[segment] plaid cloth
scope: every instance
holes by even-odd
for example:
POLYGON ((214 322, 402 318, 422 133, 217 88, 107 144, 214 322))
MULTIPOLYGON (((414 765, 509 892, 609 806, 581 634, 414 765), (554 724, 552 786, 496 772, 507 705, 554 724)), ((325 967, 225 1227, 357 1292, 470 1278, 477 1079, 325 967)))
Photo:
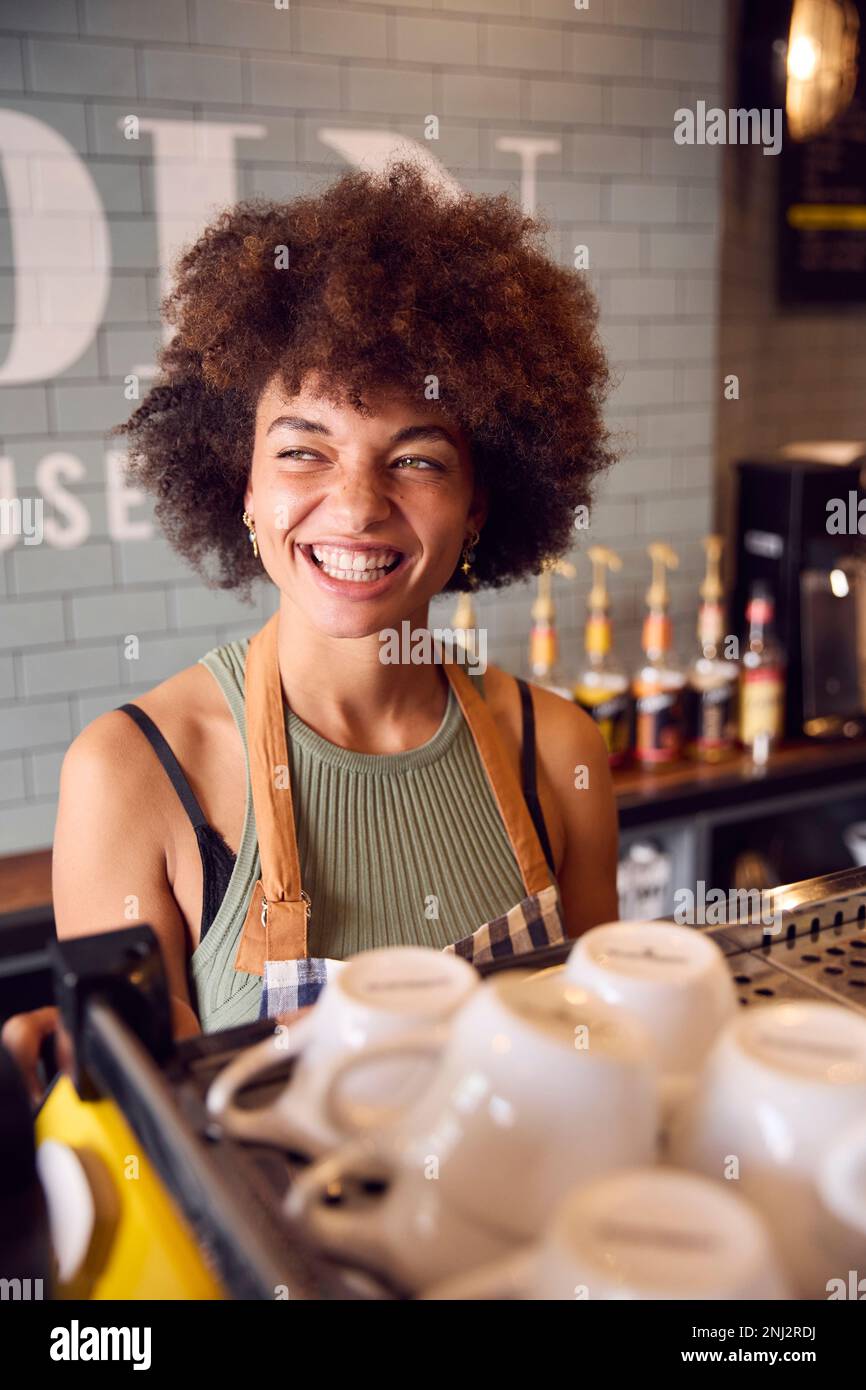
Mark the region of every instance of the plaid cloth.
POLYGON ((559 909, 558 889, 553 883, 539 893, 526 897, 507 913, 483 925, 470 935, 445 948, 474 964, 480 964, 505 957, 514 956, 542 947, 557 944, 565 940, 559 909))
MULTIPOLYGON (((444 948, 475 965, 562 942, 565 938, 559 910, 559 899, 557 885, 550 885, 537 894, 526 897, 506 914, 484 924, 473 933, 444 948)), ((295 1010, 315 1002, 327 982, 346 962, 328 958, 302 958, 296 960, 266 961, 259 1018, 264 1018, 295 1010)))
POLYGON ((293 1011, 315 1003, 328 980, 344 967, 345 962, 333 959, 309 957, 291 960, 265 962, 259 1018, 266 1018, 293 1011))

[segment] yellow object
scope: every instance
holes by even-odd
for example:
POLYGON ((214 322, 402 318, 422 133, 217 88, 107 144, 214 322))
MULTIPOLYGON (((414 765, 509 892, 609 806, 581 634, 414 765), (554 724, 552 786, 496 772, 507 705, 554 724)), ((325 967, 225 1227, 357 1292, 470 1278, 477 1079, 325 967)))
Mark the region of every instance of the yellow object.
POLYGON ((753 671, 743 671, 741 687, 739 736, 741 742, 749 749, 762 735, 774 741, 782 737, 784 729, 785 697, 785 682, 783 673, 775 668, 760 668, 753 671))
POLYGON ((555 669, 558 659, 558 643, 556 629, 552 626, 540 626, 536 623, 533 627, 530 640, 530 664, 534 675, 545 676, 549 674, 555 669))
POLYGON ((647 610, 642 631, 642 645, 646 660, 634 677, 632 687, 635 703, 635 738, 634 753, 638 762, 652 764, 674 761, 680 755, 685 736, 685 705, 682 697, 686 677, 672 658, 673 635, 668 610, 667 570, 679 567, 678 555, 667 545, 656 541, 647 547, 652 563, 652 582, 646 594, 647 610))
POLYGON ((587 600, 589 615, 585 629, 584 643, 586 654, 601 656, 609 653, 612 645, 611 628, 607 615, 610 603, 607 587, 607 569, 622 570, 621 558, 614 552, 602 546, 589 547, 588 556, 593 568, 593 582, 587 600))
POLYGON ((531 609, 533 623, 530 634, 529 655, 531 674, 538 683, 570 700, 571 692, 559 672, 559 653, 555 606, 552 593, 552 573, 571 578, 575 575, 575 567, 570 562, 558 559, 549 559, 544 562, 538 577, 537 595, 531 609))
POLYGON ((108 1100, 82 1102, 68 1076, 59 1077, 36 1118, 36 1144, 52 1138, 75 1149, 92 1179, 97 1212, 96 1231, 82 1272, 73 1289, 60 1289, 60 1296, 101 1300, 218 1300, 227 1296, 205 1261, 194 1238, 115 1102, 108 1100))
POLYGON ((617 554, 600 545, 588 549, 588 557, 593 567, 593 583, 587 599, 588 616, 584 631, 584 645, 587 661, 577 675, 572 692, 574 700, 593 718, 603 737, 612 766, 622 761, 627 754, 630 736, 630 704, 628 676, 612 656, 612 626, 608 613, 610 603, 607 587, 607 570, 621 570, 622 562, 617 554))
POLYGON ((610 652, 612 644, 611 624, 606 614, 591 614, 587 621, 584 634, 584 647, 587 654, 591 656, 604 656, 610 652))
POLYGON ((822 204, 794 204, 787 210, 786 219, 789 225, 794 228, 819 231, 834 230, 857 231, 866 229, 866 205, 848 205, 838 206, 822 204))

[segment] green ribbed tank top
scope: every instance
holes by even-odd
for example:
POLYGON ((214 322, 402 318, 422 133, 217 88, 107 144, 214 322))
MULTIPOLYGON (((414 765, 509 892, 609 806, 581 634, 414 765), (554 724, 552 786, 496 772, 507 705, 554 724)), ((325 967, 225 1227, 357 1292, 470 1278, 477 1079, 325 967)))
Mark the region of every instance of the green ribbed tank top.
MULTIPOLYGON (((485 771, 451 686, 441 726, 427 743, 402 753, 381 755, 353 752, 324 740, 290 710, 287 715, 288 749, 302 883, 312 902, 309 955, 340 959, 366 949, 397 944, 421 944, 441 949, 509 910, 525 896, 522 878, 485 771)), ((213 649, 200 659, 215 677, 225 696, 247 751, 246 809, 241 843, 226 894, 212 923, 190 961, 203 1031, 216 1031, 258 1018, 262 977, 233 970, 237 947, 260 865, 250 783, 244 703, 245 638, 213 649)), ((469 672, 481 692, 481 675, 469 672)))

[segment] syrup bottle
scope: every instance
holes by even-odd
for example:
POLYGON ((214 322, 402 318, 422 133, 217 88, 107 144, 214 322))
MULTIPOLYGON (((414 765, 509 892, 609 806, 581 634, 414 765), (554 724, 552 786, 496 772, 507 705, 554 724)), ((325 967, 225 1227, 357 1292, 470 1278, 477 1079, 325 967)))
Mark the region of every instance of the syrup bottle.
POLYGON ((782 735, 784 726, 786 659, 784 652, 774 633, 775 603, 771 589, 765 581, 757 580, 753 583, 746 611, 748 632, 742 658, 740 686, 740 739, 758 766, 765 763, 774 745, 782 735))
POLYGON ((621 764, 628 755, 631 732, 631 702, 628 674, 612 653, 612 628, 608 614, 610 603, 607 587, 607 570, 621 570, 622 563, 618 555, 603 547, 589 547, 588 556, 593 568, 593 583, 587 599, 588 616, 584 633, 585 664, 578 674, 573 690, 574 700, 595 720, 604 739, 612 767, 621 764))
POLYGON ((460 591, 452 620, 452 630, 456 641, 460 643, 467 655, 469 664, 477 664, 479 657, 479 644, 477 628, 477 614, 471 593, 467 591, 460 591))
POLYGON ((533 622, 530 634, 530 647, 529 662, 533 681, 572 702, 572 693, 560 668, 555 606, 552 593, 552 571, 568 575, 574 575, 574 567, 565 562, 545 563, 538 577, 537 595, 531 610, 533 622))
POLYGON ((645 659, 633 678, 633 692, 635 700, 635 757, 640 763, 654 765, 672 762, 681 756, 685 739, 684 689, 686 677, 672 653, 672 629, 668 611, 667 570, 678 567, 678 556, 667 544, 654 543, 647 548, 652 562, 652 581, 646 595, 647 612, 643 627, 642 642, 645 659))
POLYGON ((701 600, 698 613, 697 633, 699 649, 688 675, 688 754, 698 760, 715 763, 730 757, 736 747, 739 662, 724 656, 725 617, 720 569, 723 544, 722 536, 709 535, 702 542, 706 555, 706 574, 699 591, 701 600))

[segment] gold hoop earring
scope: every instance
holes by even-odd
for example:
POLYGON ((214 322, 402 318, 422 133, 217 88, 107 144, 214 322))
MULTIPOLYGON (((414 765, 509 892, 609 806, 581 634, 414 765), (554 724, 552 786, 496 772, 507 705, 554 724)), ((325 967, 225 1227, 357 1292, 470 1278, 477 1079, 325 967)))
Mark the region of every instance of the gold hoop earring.
POLYGON ((475 577, 471 575, 471 568, 476 555, 475 546, 476 548, 479 538, 479 533, 476 529, 465 541, 462 553, 462 562, 460 568, 471 587, 475 583, 475 577))
POLYGON ((257 543, 256 532, 254 528, 254 520, 245 509, 243 516, 243 523, 248 528, 249 538, 255 558, 258 558, 259 553, 257 543))

